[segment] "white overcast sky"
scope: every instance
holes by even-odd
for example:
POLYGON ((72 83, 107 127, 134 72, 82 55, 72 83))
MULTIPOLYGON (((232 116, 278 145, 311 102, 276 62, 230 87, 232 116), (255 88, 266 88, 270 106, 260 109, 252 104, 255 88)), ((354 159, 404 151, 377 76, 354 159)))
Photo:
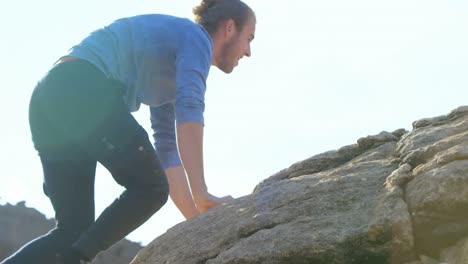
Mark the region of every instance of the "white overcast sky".
MULTIPOLYGON (((260 181, 295 162, 323 152, 354 143, 360 137, 403 128, 410 130, 412 122, 418 119, 446 114, 461 105, 468 105, 468 2, 460 0, 435 1, 409 0, 378 1, 374 0, 340 1, 291 0, 287 1, 248 0, 257 15, 257 32, 252 47, 252 57, 243 59, 232 74, 226 75, 213 67, 210 73, 206 97, 205 158, 206 179, 210 191, 217 195, 232 195, 237 197, 249 194, 260 181)), ((191 9, 198 1, 187 0, 173 1, 153 0, 83 1, 75 2, 53 0, 31 1, 3 1, 0 5, 0 62, 2 101, 0 105, 1 139, 0 204, 26 201, 28 206, 37 208, 48 217, 53 217, 53 210, 42 190, 42 173, 39 160, 31 143, 27 116, 29 97, 35 84, 57 58, 92 31, 121 17, 150 13, 163 13, 192 18, 191 9)), ((147 243, 184 219, 171 202, 140 228, 127 237, 132 240, 147 243)), ((99 166, 96 184, 96 209, 98 214, 123 191, 103 168, 99 166)), ((151 134, 147 108, 143 107, 134 115, 151 134)))

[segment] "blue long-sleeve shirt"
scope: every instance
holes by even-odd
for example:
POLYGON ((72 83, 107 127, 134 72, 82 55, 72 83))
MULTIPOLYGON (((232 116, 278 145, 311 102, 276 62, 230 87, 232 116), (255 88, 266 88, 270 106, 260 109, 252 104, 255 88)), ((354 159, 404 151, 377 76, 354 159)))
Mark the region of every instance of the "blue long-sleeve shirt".
POLYGON ((155 147, 163 167, 166 168, 181 165, 176 143, 175 125, 187 122, 195 122, 204 124, 204 97, 206 89, 206 81, 211 64, 213 45, 210 35, 204 28, 188 19, 159 14, 149 14, 120 19, 92 33, 79 44, 73 47, 67 55, 87 60, 99 68, 107 77, 124 83, 127 90, 124 99, 130 111, 137 111, 142 103, 150 106, 152 127, 154 131, 155 147))

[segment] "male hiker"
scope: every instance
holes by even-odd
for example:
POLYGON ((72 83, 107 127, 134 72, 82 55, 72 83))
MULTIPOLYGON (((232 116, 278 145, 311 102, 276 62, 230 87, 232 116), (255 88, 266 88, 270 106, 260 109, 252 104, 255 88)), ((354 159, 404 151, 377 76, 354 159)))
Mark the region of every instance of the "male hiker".
POLYGON ((203 168, 203 127, 204 97, 209 69, 212 65, 229 74, 243 56, 251 56, 250 43, 254 38, 256 19, 253 11, 241 0, 204 0, 194 9, 195 21, 161 14, 142 15, 120 19, 107 26, 92 33, 57 62, 35 88, 30 101, 30 126, 34 144, 40 156, 44 177, 44 191, 55 209, 57 225, 49 233, 30 242, 9 258, 2 264, 75 264, 89 262, 101 251, 106 249, 140 226, 166 203, 169 190, 172 199, 187 219, 233 198, 210 195, 205 184, 203 168), (94 181, 97 162, 102 164, 125 190, 95 221, 94 212, 94 181), (133 117, 131 112, 138 110, 141 103, 150 106, 156 152, 146 132, 133 117))

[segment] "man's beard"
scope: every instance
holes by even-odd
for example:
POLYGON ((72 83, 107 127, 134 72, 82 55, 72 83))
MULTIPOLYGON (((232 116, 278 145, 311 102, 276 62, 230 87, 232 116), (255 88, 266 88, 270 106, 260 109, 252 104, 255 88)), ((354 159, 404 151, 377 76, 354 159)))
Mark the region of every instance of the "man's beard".
POLYGON ((222 59, 220 65, 218 65, 218 69, 219 67, 223 72, 228 73, 232 72, 232 71, 234 67, 235 57, 235 47, 234 49, 235 43, 236 43, 238 38, 237 33, 232 39, 224 44, 221 48, 221 57, 222 59))

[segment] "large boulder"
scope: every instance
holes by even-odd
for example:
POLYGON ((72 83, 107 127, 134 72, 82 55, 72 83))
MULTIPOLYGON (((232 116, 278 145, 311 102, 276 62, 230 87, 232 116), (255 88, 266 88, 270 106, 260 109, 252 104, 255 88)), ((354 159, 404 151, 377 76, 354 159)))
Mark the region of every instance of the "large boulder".
MULTIPOLYGON (((0 207, 0 262, 13 253, 26 243, 35 238, 46 233, 56 225, 54 219, 48 219, 36 209, 26 207, 24 201, 15 205, 7 204, 0 207)), ((140 244, 124 239, 107 250, 98 254, 92 263, 95 264, 128 264, 134 258, 136 254, 142 247, 140 244)))
POLYGON ((192 264, 315 263, 339 264, 344 263, 368 264, 389 263, 466 263, 468 246, 468 118, 468 105, 453 111, 447 115, 419 120, 413 123, 413 131, 399 130, 361 138, 354 144, 318 155, 297 163, 261 182, 252 193, 223 206, 215 208, 188 221, 178 224, 156 239, 138 253, 132 264, 148 264, 152 263, 169 264, 192 264))

